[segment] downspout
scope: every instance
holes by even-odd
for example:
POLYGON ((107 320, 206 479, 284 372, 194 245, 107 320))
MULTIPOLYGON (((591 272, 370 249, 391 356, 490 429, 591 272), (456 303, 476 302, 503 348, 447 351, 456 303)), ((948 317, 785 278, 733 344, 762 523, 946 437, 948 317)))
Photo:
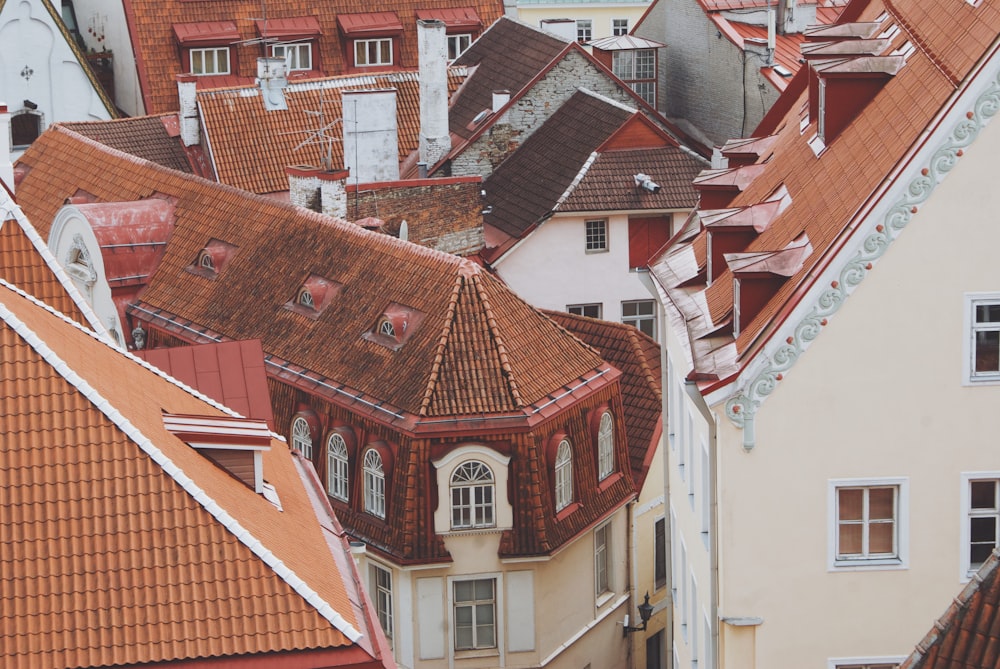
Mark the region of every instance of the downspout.
MULTIPOLYGON (((671 509, 670 478, 671 429, 670 424, 668 393, 673 391, 668 385, 669 358, 667 354, 667 348, 665 340, 660 348, 661 358, 661 413, 662 417, 661 447, 663 451, 663 466, 665 517, 666 530, 664 534, 667 584, 666 591, 665 653, 666 657, 666 669, 673 669, 674 623, 674 610, 673 553, 672 538, 673 534, 671 509)), ((667 326, 666 308, 660 308, 660 330, 666 340, 667 326)))
MULTIPOLYGON (((627 563, 626 568, 629 581, 627 588, 629 596, 628 612, 625 619, 627 624, 637 624, 632 621, 632 612, 636 610, 635 604, 636 600, 635 587, 638 579, 634 569, 637 561, 633 557, 636 550, 635 543, 635 506, 638 501, 637 497, 626 505, 627 519, 627 563)), ((627 642, 627 667, 634 669, 634 635, 626 632, 627 642)))
POLYGON ((708 497, 710 501, 709 520, 710 580, 710 639, 705 641, 711 643, 713 663, 704 669, 715 669, 720 666, 719 583, 718 498, 718 476, 717 472, 718 452, 718 416, 709 407, 693 382, 685 382, 685 389, 707 425, 709 430, 709 451, 708 455, 709 481, 708 497))

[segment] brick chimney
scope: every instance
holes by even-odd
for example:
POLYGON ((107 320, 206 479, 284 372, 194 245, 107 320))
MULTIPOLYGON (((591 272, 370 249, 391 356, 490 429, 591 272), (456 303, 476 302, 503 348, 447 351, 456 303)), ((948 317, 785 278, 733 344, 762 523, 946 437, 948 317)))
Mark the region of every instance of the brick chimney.
POLYGON ((446 27, 444 22, 437 20, 418 20, 417 25, 419 60, 420 106, 419 161, 432 167, 448 154, 451 148, 451 138, 449 133, 447 70, 447 46, 446 27))
POLYGON ((344 169, 321 172, 318 176, 320 191, 320 204, 322 213, 329 216, 346 220, 347 216, 347 200, 346 183, 350 170, 344 169))
POLYGON ((369 183, 399 180, 399 165, 398 136, 395 89, 346 91, 342 93, 344 164, 353 176, 352 183, 369 183))
POLYGON ((178 117, 182 142, 186 146, 200 145, 200 126, 196 98, 196 88, 197 76, 190 74, 181 74, 176 77, 178 90, 179 104, 178 117))
POLYGON ((347 204, 346 181, 349 174, 349 169, 326 170, 320 167, 305 165, 285 167, 289 182, 289 199, 292 204, 333 217, 347 220, 347 204))
POLYGON ((6 103, 0 101, 0 179, 12 193, 15 188, 15 184, 13 166, 11 158, 11 135, 10 131, 11 123, 11 115, 8 110, 6 103))

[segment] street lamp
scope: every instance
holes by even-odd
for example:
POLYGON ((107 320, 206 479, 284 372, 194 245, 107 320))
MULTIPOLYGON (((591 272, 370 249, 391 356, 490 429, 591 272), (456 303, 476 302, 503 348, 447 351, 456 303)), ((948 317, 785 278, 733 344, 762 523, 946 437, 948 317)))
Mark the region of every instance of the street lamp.
POLYGON ((634 632, 646 630, 648 622, 652 614, 654 606, 649 603, 649 594, 647 590, 644 598, 644 602, 638 606, 639 617, 642 623, 641 626, 637 626, 633 627, 628 625, 628 619, 627 615, 623 627, 623 635, 634 632))

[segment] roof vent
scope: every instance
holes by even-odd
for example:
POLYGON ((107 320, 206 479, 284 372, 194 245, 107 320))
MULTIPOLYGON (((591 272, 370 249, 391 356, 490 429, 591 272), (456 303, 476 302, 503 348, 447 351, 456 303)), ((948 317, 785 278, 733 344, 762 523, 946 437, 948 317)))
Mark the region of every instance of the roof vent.
POLYGON ((728 207, 732 200, 741 192, 745 190, 764 169, 765 165, 755 164, 732 169, 704 170, 694 179, 693 184, 700 195, 699 207, 703 209, 722 209, 728 207))
POLYGON ((767 159, 773 154, 773 147, 777 139, 777 135, 740 139, 733 139, 726 142, 721 148, 721 153, 727 160, 728 168, 735 168, 747 166, 767 159))
POLYGON ((719 210, 705 210, 699 212, 706 234, 707 282, 709 284, 727 269, 726 255, 744 251, 761 233, 765 231, 783 209, 781 200, 773 200, 748 207, 719 210))
POLYGON ((259 494, 264 494, 262 452, 270 450, 271 436, 266 421, 225 416, 196 416, 163 413, 163 419, 165 428, 180 439, 259 494))
POLYGON ((198 254, 192 263, 186 268, 188 272, 211 279, 215 279, 222 272, 232 259, 238 247, 213 238, 198 254))
POLYGON ((315 319, 325 310, 335 296, 341 292, 343 285, 315 274, 310 274, 297 290, 295 297, 284 305, 285 308, 299 314, 315 319))
POLYGON ((811 67, 809 88, 810 117, 817 120, 817 136, 824 145, 829 145, 858 115, 905 63, 904 57, 898 55, 850 58, 814 62, 811 67))

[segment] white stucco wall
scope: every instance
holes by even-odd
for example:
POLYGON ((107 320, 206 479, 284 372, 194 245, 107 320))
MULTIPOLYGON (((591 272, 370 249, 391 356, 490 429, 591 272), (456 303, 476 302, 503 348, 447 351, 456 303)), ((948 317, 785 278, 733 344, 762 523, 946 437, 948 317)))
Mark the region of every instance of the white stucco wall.
POLYGON ((135 59, 122 2, 118 0, 74 0, 74 6, 81 34, 88 48, 96 51, 109 50, 113 52, 113 62, 115 86, 115 104, 130 116, 146 114, 139 85, 135 59), (87 30, 93 27, 93 33, 87 30))

